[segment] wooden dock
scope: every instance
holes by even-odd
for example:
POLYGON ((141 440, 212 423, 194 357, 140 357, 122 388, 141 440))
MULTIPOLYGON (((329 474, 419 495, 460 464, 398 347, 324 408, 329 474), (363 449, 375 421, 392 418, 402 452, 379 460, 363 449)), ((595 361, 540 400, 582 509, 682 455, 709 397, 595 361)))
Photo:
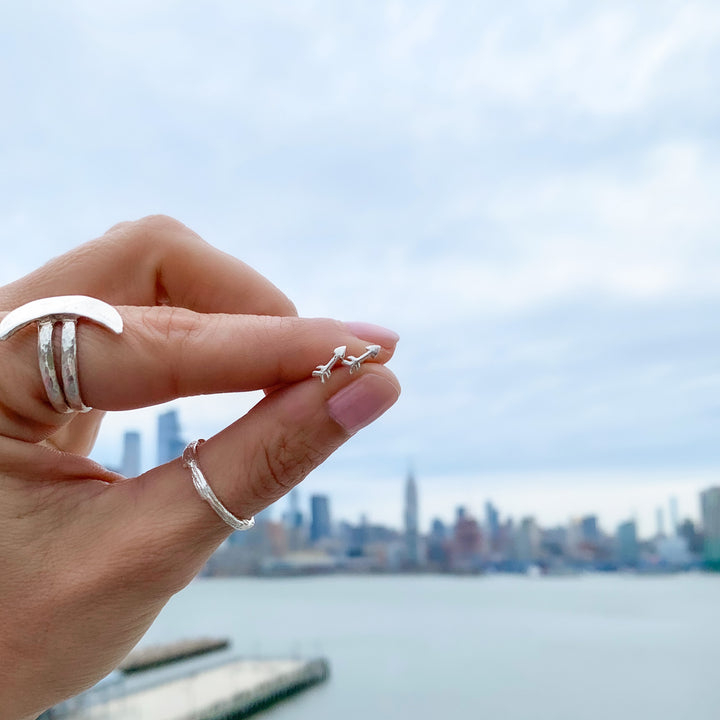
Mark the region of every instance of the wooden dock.
POLYGON ((65 708, 58 707, 45 717, 78 720, 194 720, 234 720, 246 717, 302 690, 329 678, 329 665, 325 659, 305 660, 282 659, 274 660, 233 659, 223 662, 214 667, 195 671, 151 686, 124 693, 117 683, 104 699, 102 694, 86 698, 82 704, 68 703, 65 708))
POLYGON ((119 669, 126 674, 145 671, 195 657, 226 649, 230 646, 230 641, 225 638, 216 639, 210 638, 201 638, 197 639, 184 640, 169 644, 152 646, 135 650, 120 664, 119 669))

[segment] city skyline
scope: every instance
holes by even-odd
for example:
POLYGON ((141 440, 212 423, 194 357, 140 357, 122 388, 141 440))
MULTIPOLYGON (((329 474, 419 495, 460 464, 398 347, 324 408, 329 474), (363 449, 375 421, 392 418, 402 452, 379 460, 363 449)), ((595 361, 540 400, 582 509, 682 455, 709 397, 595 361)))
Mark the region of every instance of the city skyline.
MULTIPOLYGON (((339 513, 345 523, 362 518, 398 530, 416 527, 419 532, 429 532, 436 520, 450 522, 460 506, 471 515, 485 518, 486 526, 495 527, 501 519, 518 521, 530 517, 544 527, 569 525, 583 517, 594 517, 606 533, 612 533, 623 524, 632 521, 642 537, 647 538, 663 535, 666 527, 677 527, 681 520, 690 520, 697 524, 701 518, 702 492, 707 489, 707 485, 697 494, 695 511, 680 510, 677 494, 672 494, 663 499, 656 498, 655 504, 643 510, 655 519, 652 525, 639 523, 639 512, 631 512, 614 522, 607 522, 595 508, 586 507, 577 512, 568 514, 561 520, 549 520, 531 509, 520 512, 509 511, 489 495, 478 505, 461 500, 454 505, 450 513, 433 513, 432 507, 425 513, 426 521, 420 522, 418 487, 413 466, 409 463, 402 480, 396 479, 396 484, 403 487, 401 505, 403 509, 395 521, 364 511, 358 514, 339 513)), ((178 409, 168 408, 156 414, 156 432, 151 443, 149 437, 144 444, 142 433, 135 429, 125 431, 122 439, 119 465, 110 464, 126 475, 134 474, 128 470, 142 469, 142 457, 148 458, 149 466, 156 462, 166 462, 180 456, 187 441, 178 409)), ((311 506, 314 501, 322 505, 321 497, 333 497, 332 491, 312 489, 305 481, 298 486, 287 496, 264 511, 266 517, 278 519, 289 513, 297 515, 300 511, 298 498, 308 496, 311 506)), ((317 536, 327 536, 327 520, 317 536)), ((387 502, 389 487, 383 491, 383 498, 387 502)), ((329 509, 319 510, 329 516, 329 509)))
POLYGON ((313 494, 304 513, 297 488, 291 492, 290 509, 276 520, 266 510, 256 516, 255 534, 233 533, 206 564, 203 574, 218 576, 251 575, 303 575, 333 572, 371 573, 386 572, 493 573, 497 572, 571 575, 587 572, 619 572, 661 573, 697 570, 720 571, 720 485, 701 492, 702 525, 678 517, 675 499, 670 500, 670 523, 666 533, 665 512, 658 508, 656 534, 650 538, 640 537, 635 520, 624 521, 611 533, 602 528, 596 515, 587 515, 561 527, 544 527, 533 517, 505 518, 489 500, 485 505, 485 519, 476 517, 464 506, 458 507, 450 524, 436 517, 428 534, 419 533, 417 523, 419 489, 411 472, 405 480, 405 526, 399 530, 376 524, 364 515, 357 524, 332 516, 330 496, 313 494))

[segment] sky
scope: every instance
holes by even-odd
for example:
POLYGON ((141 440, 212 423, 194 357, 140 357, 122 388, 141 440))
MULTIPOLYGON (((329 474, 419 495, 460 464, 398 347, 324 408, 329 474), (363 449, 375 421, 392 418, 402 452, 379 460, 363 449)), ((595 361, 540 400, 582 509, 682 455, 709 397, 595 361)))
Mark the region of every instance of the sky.
MULTIPOLYGON (((653 532, 655 507, 675 495, 683 515, 698 517, 698 490, 720 481, 720 204, 716 199, 720 178, 720 7, 712 0, 625 3, 613 0, 336 2, 210 2, 69 0, 62 2, 0 3, 1 164, 0 183, 0 282, 9 281, 125 219, 161 212, 178 218, 212 243, 251 264, 287 293, 303 315, 377 322, 399 331, 402 340, 390 365, 404 386, 400 403, 312 474, 301 493, 330 492, 335 516, 401 524, 403 480, 411 467, 419 482, 422 519, 450 518, 460 503, 479 515, 490 497, 505 515, 533 514, 546 526, 597 511, 606 530, 634 514, 646 533, 653 532)), ((257 401, 257 397, 225 396, 175 401, 187 439, 217 432, 257 401)), ((94 454, 101 462, 118 465, 123 431, 143 431, 145 467, 152 466, 156 408, 108 417, 94 454)))

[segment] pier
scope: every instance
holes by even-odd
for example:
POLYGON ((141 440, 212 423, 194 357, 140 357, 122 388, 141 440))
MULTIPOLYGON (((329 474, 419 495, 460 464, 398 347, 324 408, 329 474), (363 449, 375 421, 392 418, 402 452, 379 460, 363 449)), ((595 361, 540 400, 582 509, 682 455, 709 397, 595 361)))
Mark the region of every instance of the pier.
POLYGON ((230 646, 230 640, 224 639, 199 638, 199 639, 185 640, 170 644, 156 646, 135 650, 120 664, 119 669, 126 674, 144 671, 199 656, 226 649, 230 646))
POLYGON ((233 720, 246 717, 283 699, 329 678, 329 663, 323 659, 304 660, 286 659, 224 659, 213 666, 184 672, 168 679, 161 670, 156 678, 149 677, 158 671, 125 676, 54 708, 42 717, 72 720, 202 720, 233 720))

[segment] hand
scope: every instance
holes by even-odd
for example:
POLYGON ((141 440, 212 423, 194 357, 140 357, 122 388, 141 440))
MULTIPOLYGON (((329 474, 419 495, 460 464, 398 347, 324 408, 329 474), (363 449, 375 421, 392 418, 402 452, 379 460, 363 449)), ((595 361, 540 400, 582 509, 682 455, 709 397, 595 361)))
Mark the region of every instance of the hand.
POLYGON ((93 296, 118 307, 125 329, 119 337, 89 322, 78 322, 78 370, 83 401, 96 409, 86 414, 59 415, 50 405, 38 369, 35 325, 23 329, 0 345, 0 720, 34 717, 47 707, 88 687, 112 670, 139 640, 168 599, 188 583, 231 530, 196 493, 189 472, 178 459, 133 479, 122 478, 88 459, 104 411, 139 408, 190 395, 266 389, 266 397, 246 415, 198 448, 199 463, 215 493, 236 517, 249 518, 285 494, 354 433, 390 407, 399 395, 398 381, 383 365, 392 355, 397 337, 376 327, 297 318, 293 304, 270 283, 241 262, 212 248, 176 220, 155 217, 115 226, 105 236, 55 260, 25 278, 0 289, 0 315, 38 297, 77 294, 93 296), (347 345, 348 354, 360 355, 369 342, 383 346, 379 356, 356 374, 336 371, 325 385, 310 375, 340 345, 347 345))

